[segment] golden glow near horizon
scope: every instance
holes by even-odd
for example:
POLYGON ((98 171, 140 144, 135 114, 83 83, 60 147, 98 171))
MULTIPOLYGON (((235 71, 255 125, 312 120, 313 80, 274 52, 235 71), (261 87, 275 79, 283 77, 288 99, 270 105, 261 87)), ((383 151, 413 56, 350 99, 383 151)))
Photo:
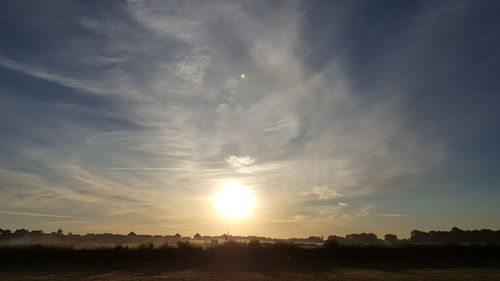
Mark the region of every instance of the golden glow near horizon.
POLYGON ((254 196, 249 188, 236 181, 226 181, 223 185, 218 191, 213 198, 213 202, 215 206, 219 211, 224 216, 236 219, 242 219, 248 217, 250 213, 254 206, 255 202, 254 196))
POLYGON ((246 77, 246 75, 245 74, 241 74, 240 77, 241 79, 245 79, 246 77))

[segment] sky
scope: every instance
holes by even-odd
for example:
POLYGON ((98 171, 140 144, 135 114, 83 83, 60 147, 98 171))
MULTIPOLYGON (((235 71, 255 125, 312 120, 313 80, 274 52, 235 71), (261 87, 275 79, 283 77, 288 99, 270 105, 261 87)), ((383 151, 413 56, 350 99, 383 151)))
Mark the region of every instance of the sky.
POLYGON ((406 238, 411 230, 448 230, 454 226, 464 229, 499 228, 500 198, 500 82, 500 2, 496 1, 143 1, 6 1, 0 1, 0 228, 23 228, 80 233, 137 233, 146 234, 219 235, 227 231, 234 235, 254 235, 282 238, 372 232, 380 236, 390 232, 406 238), (256 200, 249 216, 242 219, 225 218, 213 204, 213 197, 227 181, 247 186, 256 200))

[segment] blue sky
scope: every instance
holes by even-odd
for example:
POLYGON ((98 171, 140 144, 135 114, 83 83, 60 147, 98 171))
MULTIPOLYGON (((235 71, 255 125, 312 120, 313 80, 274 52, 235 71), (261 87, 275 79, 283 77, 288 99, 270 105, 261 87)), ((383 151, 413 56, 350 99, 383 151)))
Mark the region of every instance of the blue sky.
POLYGON ((500 3, 493 1, 128 1, 1 1, 0 8, 0 222, 2 228, 62 229, 78 233, 99 232, 170 234, 219 234, 229 230, 234 234, 285 237, 334 234, 343 235, 356 232, 395 233, 405 238, 412 229, 500 228, 496 215, 499 211, 500 108, 498 74, 500 70, 500 3), (227 181, 237 181, 253 190, 257 203, 250 217, 236 222, 222 218, 211 203, 212 195, 227 181))

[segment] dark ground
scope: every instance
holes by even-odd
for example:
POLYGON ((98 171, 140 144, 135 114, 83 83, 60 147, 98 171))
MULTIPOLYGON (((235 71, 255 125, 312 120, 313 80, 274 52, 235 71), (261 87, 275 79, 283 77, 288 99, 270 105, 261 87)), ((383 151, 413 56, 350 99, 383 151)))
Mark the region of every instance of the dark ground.
POLYGON ((418 281, 465 280, 469 281, 492 280, 500 280, 500 268, 494 268, 386 268, 332 267, 319 270, 303 269, 254 270, 193 269, 173 270, 149 265, 142 268, 117 269, 112 267, 108 269, 101 268, 75 267, 71 268, 57 267, 44 267, 0 269, 0 280, 18 281, 45 280, 64 281, 97 280, 122 281, 199 280, 292 280, 296 281, 307 280, 341 280, 345 281, 356 280, 413 280, 418 281))
POLYGON ((394 247, 366 246, 339 246, 311 249, 304 249, 291 244, 271 245, 253 245, 231 243, 208 249, 194 247, 188 244, 181 244, 173 248, 157 248, 153 247, 127 248, 75 249, 39 246, 0 248, 0 280, 24 281, 31 280, 108 280, 112 281, 125 280, 157 281, 162 280, 295 280, 417 280, 500 280, 500 250, 498 246, 429 245, 394 247))

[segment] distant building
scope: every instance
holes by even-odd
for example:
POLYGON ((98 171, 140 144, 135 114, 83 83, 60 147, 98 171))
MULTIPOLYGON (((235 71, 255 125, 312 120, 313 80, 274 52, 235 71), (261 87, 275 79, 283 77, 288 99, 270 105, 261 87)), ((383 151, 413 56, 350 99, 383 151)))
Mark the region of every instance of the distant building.
POLYGON ((29 238, 27 239, 31 238, 29 236, 29 231, 25 229, 17 229, 14 233, 14 237, 19 238, 29 238))
POLYGON ((203 237, 198 233, 196 233, 193 238, 197 240, 199 240, 203 237))
POLYGON ((136 234, 132 231, 126 236, 132 237, 136 237, 138 235, 136 234))
POLYGON ((41 230, 34 230, 32 231, 31 231, 29 235, 31 236, 29 237, 41 237, 43 235, 43 231, 41 230))
POLYGON ((321 243, 323 242, 323 238, 321 237, 315 236, 311 236, 305 241, 315 243, 321 243))
POLYGON ((15 230, 14 234, 18 235, 27 234, 28 232, 28 230, 27 230, 23 228, 24 229, 19 229, 15 230))

